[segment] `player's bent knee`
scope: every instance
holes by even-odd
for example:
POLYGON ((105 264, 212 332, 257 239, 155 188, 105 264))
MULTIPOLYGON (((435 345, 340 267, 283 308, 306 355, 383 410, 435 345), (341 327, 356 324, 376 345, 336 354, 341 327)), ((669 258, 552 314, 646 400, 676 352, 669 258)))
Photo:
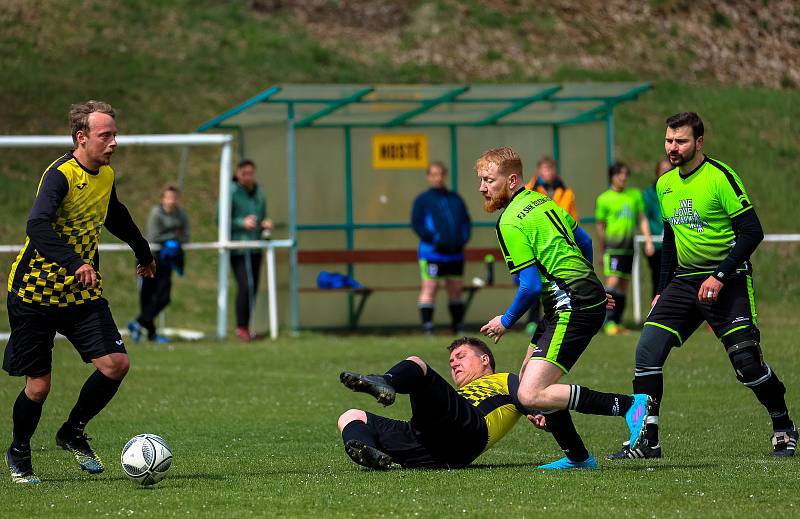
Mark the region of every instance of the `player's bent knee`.
POLYGON ((350 423, 357 420, 366 423, 367 419, 366 413, 362 410, 356 409, 350 409, 342 414, 339 418, 337 424, 339 431, 341 431, 350 423))
POLYGON ((129 357, 123 353, 113 353, 93 360, 95 367, 105 376, 113 380, 122 380, 129 371, 130 365, 129 357))
POLYGON ((411 356, 406 359, 407 360, 416 363, 421 369, 423 373, 423 375, 427 374, 427 369, 428 369, 427 365, 424 360, 417 356, 411 356))
POLYGON ((663 366, 671 349, 679 344, 679 340, 675 334, 658 326, 649 325, 645 325, 636 348, 635 359, 636 368, 645 367, 663 366))
POLYGON ((723 342, 725 346, 735 373, 738 380, 746 386, 755 386, 767 380, 771 375, 771 371, 769 367, 763 360, 763 355, 758 341, 751 339, 744 339, 740 336, 738 342, 736 339, 727 341, 723 337, 723 342))
POLYGON ((542 392, 537 389, 531 388, 525 388, 527 389, 520 388, 517 395, 520 402, 524 407, 531 408, 538 408, 542 403, 542 392))
POLYGON ((51 385, 51 381, 49 376, 45 377, 28 378, 26 381, 25 390, 26 396, 32 401, 40 403, 45 401, 49 393, 51 385))

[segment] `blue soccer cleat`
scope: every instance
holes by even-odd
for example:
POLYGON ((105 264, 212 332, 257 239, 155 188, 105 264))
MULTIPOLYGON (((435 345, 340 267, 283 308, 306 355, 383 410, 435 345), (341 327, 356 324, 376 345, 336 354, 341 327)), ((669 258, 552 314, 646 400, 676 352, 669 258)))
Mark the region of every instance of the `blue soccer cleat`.
POLYGON ((643 394, 633 394, 633 403, 624 416, 630 432, 629 448, 633 450, 637 449, 643 436, 647 418, 650 414, 653 402, 653 400, 649 395, 643 394))
POLYGON ((583 469, 596 469, 598 466, 597 462, 594 457, 590 454, 586 460, 579 462, 575 462, 566 457, 566 456, 553 462, 538 466, 537 469, 552 470, 560 470, 583 469))
POLYGON ((140 342, 143 332, 141 325, 136 320, 132 320, 127 323, 127 328, 129 332, 130 336, 134 343, 140 342))

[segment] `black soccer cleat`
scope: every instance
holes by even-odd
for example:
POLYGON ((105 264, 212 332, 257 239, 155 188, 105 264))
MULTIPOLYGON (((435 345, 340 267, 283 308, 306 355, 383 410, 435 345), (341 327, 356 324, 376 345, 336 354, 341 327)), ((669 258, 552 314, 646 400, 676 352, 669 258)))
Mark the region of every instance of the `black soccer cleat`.
POLYGON ((798 430, 793 426, 791 430, 781 431, 775 431, 772 437, 773 451, 773 455, 777 457, 790 457, 794 455, 797 446, 798 438, 798 430))
POLYGON ((355 439, 350 439, 345 444, 345 450, 348 455, 355 463, 365 467, 377 470, 388 470, 392 463, 391 457, 377 449, 355 439))
POLYGON ((385 406, 389 406, 394 402, 396 393, 394 388, 389 384, 383 376, 379 375, 363 375, 353 372, 344 371, 340 375, 340 379, 343 385, 356 392, 362 392, 367 393, 375 397, 378 402, 385 406))
POLYGON ((31 454, 30 450, 26 451, 19 451, 12 446, 7 452, 5 457, 6 463, 10 471, 12 482, 20 484, 40 484, 40 479, 33 471, 31 461, 31 454))
POLYGON ((69 431, 63 427, 56 433, 56 445, 63 449, 71 452, 74 456, 81 469, 91 474, 97 474, 104 471, 104 467, 102 462, 99 457, 87 442, 91 439, 83 432, 69 431))
POLYGON ((654 459, 662 457, 660 443, 651 446, 648 440, 643 439, 635 449, 631 449, 628 442, 623 442, 623 447, 620 451, 606 456, 606 459, 610 460, 631 459, 654 459))

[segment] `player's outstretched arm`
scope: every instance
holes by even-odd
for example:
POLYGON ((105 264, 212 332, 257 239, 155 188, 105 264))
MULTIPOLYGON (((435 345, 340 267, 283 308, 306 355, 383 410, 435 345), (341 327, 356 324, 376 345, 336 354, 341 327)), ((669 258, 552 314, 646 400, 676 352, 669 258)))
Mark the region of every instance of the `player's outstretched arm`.
POLYGON ((155 269, 154 260, 148 243, 144 238, 133 220, 124 204, 119 201, 116 194, 115 185, 112 188, 105 224, 106 228, 115 236, 129 245, 134 252, 140 266, 148 266, 152 264, 155 269))

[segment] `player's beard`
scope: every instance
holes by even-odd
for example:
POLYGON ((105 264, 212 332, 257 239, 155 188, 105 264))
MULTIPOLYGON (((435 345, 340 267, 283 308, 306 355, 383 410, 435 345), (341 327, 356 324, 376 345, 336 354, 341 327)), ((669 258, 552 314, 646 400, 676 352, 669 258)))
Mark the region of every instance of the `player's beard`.
POLYGON ((499 209, 503 209, 507 206, 511 199, 510 194, 504 191, 496 195, 484 200, 484 211, 491 213, 499 209))
POLYGON ((696 144, 689 150, 683 154, 672 155, 668 155, 668 159, 672 166, 679 167, 685 164, 689 163, 694 160, 697 151, 696 144))

